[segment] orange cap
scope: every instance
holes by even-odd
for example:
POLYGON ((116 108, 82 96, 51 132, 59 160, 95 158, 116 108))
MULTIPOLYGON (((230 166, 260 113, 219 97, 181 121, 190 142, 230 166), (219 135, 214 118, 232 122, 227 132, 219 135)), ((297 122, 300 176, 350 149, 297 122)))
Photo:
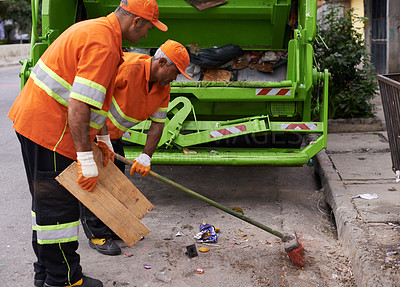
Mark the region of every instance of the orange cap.
POLYGON ((159 12, 158 6, 155 0, 121 0, 120 6, 125 10, 135 15, 151 21, 154 25, 156 27, 162 31, 167 31, 168 27, 165 24, 158 20, 159 12))
POLYGON ((187 78, 191 80, 191 78, 185 71, 190 62, 190 58, 188 53, 185 47, 181 44, 175 41, 171 40, 167 40, 164 44, 160 46, 160 48, 176 66, 183 75, 187 78))

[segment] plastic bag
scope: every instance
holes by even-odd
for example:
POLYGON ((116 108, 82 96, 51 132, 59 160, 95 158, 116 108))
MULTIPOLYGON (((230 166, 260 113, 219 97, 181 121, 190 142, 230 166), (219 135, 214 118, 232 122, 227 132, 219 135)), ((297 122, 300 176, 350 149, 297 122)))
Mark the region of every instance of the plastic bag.
POLYGON ((212 225, 204 223, 203 223, 199 225, 200 232, 198 233, 194 236, 198 241, 199 242, 203 242, 215 243, 218 241, 218 237, 220 230, 220 229, 212 225))
POLYGON ((244 54, 244 51, 238 46, 232 44, 217 48, 202 49, 196 54, 190 53, 190 61, 195 64, 203 68, 216 68, 221 66, 227 63, 235 58, 244 54))

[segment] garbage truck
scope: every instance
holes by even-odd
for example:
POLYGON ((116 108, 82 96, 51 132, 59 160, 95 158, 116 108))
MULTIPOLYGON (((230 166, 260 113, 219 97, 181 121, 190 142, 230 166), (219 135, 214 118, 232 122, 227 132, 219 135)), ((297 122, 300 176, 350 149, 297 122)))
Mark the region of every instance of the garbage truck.
MULTIPOLYGON (((249 165, 272 166, 301 166, 310 162, 317 153, 327 146, 328 84, 330 73, 326 70, 320 71, 314 57, 314 44, 317 39, 317 0, 227 0, 207 9, 197 9, 193 2, 207 3, 209 1, 179 0, 158 0, 160 18, 169 28, 167 33, 152 29, 147 36, 132 47, 130 43, 122 42, 125 50, 152 52, 168 39, 176 40, 188 48, 191 58, 190 70, 192 81, 180 76, 171 83, 170 102, 164 130, 157 149, 152 158, 152 164, 199 165, 249 165), (217 66, 221 57, 227 63, 217 66)), ((22 61, 21 84, 25 84, 32 68, 49 45, 69 26, 79 21, 109 15, 119 4, 119 0, 32 0, 32 29, 30 58, 22 61)), ((126 131, 123 137, 126 158, 133 159, 142 152, 150 122, 146 120, 126 131)))

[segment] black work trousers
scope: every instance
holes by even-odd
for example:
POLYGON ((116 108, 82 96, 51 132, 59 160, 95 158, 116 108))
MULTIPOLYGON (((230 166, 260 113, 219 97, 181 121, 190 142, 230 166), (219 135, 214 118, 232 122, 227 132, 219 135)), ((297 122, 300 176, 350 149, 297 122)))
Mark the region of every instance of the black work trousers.
MULTIPOLYGON (((101 239, 103 238, 108 239, 112 237, 116 237, 113 231, 107 226, 95 215, 86 207, 82 204, 80 204, 81 212, 81 220, 82 226, 86 235, 90 239, 97 238, 101 239)), ((125 156, 124 152, 122 139, 118 139, 116 140, 112 140, 111 142, 115 153, 125 156)), ((120 170, 124 173, 125 171, 125 164, 115 159, 114 162, 120 170)))
POLYGON ((76 223, 79 223, 79 201, 58 183, 55 179, 61 172, 74 161, 37 144, 17 133, 21 146, 22 154, 32 199, 32 223, 33 227, 32 244, 37 260, 34 264, 35 279, 43 280, 50 285, 57 286, 71 285, 82 278, 82 269, 80 265, 80 257, 76 251, 78 247, 77 235, 78 231, 76 223))

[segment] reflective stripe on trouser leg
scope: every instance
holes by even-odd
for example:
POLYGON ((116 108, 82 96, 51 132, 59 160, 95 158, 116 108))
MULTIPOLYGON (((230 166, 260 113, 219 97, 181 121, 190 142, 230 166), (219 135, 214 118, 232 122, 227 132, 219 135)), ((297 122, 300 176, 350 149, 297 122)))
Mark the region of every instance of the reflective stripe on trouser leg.
POLYGON ((78 247, 78 241, 70 238, 76 236, 77 228, 77 223, 79 219, 79 201, 56 181, 54 178, 74 161, 52 151, 42 147, 17 133, 20 143, 29 184, 31 188, 33 201, 32 208, 35 212, 31 215, 37 219, 33 221, 33 239, 35 239, 39 228, 43 235, 42 240, 55 240, 55 238, 68 238, 68 242, 62 243, 40 244, 36 241, 34 244, 35 253, 42 267, 44 267, 46 272, 46 283, 50 285, 59 286, 65 286, 75 282, 82 278, 82 269, 80 265, 80 258, 76 251, 78 247), (55 169, 54 162, 56 162, 56 172, 55 169))
POLYGON ((62 243, 74 241, 78 240, 79 222, 80 221, 76 221, 68 223, 53 225, 44 225, 42 226, 37 224, 36 219, 36 215, 32 210, 32 229, 37 232, 37 242, 40 244, 47 244, 62 243))
POLYGON ((41 263, 39 258, 37 238, 36 225, 36 215, 34 211, 31 211, 32 217, 32 230, 33 228, 32 237, 32 246, 35 254, 37 258, 37 261, 33 263, 34 269, 34 278, 37 280, 43 280, 43 282, 46 278, 46 270, 45 266, 41 263))
POLYGON ((45 244, 64 243, 78 240, 78 233, 79 221, 69 223, 65 224, 52 225, 42 226, 36 225, 37 235, 37 240, 39 244, 45 244))
MULTIPOLYGON (((49 285, 60 286, 69 285, 77 281, 82 277, 82 273, 80 263, 80 258, 76 251, 78 247, 79 203, 76 198, 58 183, 55 178, 60 172, 48 171, 37 171, 37 179, 35 183, 35 189, 34 193, 36 212, 36 227, 38 242, 38 248, 41 261, 46 267, 47 274, 46 281, 49 285)), ((63 165, 57 160, 57 169, 63 165)))

